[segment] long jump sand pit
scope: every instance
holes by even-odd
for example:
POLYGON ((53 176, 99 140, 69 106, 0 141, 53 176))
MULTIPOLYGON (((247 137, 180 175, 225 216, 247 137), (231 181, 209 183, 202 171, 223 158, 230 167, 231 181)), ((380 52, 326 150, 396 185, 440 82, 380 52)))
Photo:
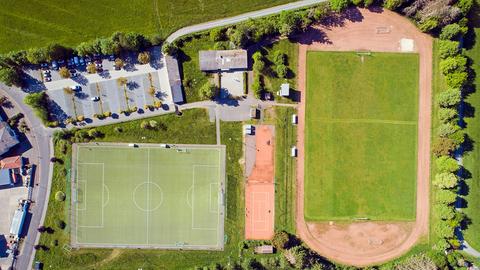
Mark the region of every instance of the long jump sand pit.
POLYGON ((255 131, 255 164, 251 173, 248 177, 245 190, 245 235, 246 239, 263 240, 267 240, 272 238, 274 233, 274 208, 275 204, 274 171, 274 134, 273 127, 265 125, 257 125, 255 131))
POLYGON ((359 266, 364 266, 378 264, 400 256, 408 251, 418 240, 422 236, 428 234, 429 208, 430 150, 432 54, 432 40, 430 36, 422 33, 409 21, 396 13, 385 10, 377 10, 373 11, 353 8, 340 15, 333 16, 298 37, 299 47, 298 88, 301 93, 301 102, 299 108, 298 143, 298 157, 296 221, 297 232, 300 238, 311 248, 320 254, 341 263, 359 266), (418 121, 417 176, 416 191, 416 213, 415 222, 364 222, 360 221, 340 224, 328 222, 306 222, 304 216, 304 165, 305 151, 304 147, 306 88, 306 59, 308 50, 331 51, 394 52, 413 52, 419 54, 419 98, 418 121))

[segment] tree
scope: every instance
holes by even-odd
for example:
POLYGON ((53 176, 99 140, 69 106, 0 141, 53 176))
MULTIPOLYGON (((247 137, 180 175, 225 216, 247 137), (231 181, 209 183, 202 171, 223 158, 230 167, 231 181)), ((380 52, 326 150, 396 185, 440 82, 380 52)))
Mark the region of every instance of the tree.
POLYGON ((276 231, 274 235, 272 241, 272 245, 278 250, 283 250, 286 248, 289 241, 289 234, 284 231, 276 231))
POLYGON ((383 6, 388 9, 393 10, 397 9, 399 7, 403 4, 404 1, 402 0, 385 0, 383 6))
POLYGON ((265 63, 263 60, 263 56, 259 50, 252 55, 253 62, 254 60, 253 66, 253 70, 259 73, 262 73, 265 67, 265 63))
POLYGON ((204 99, 204 100, 208 99, 212 99, 215 95, 217 90, 217 87, 213 84, 207 81, 200 89, 199 94, 200 98, 204 99))
POLYGON ((436 270, 438 269, 434 262, 427 256, 425 254, 421 254, 419 255, 415 255, 410 257, 406 260, 400 263, 395 266, 394 270, 436 270))
POLYGON ((83 57, 89 54, 98 53, 97 49, 95 47, 92 42, 83 42, 78 45, 77 46, 75 49, 78 55, 83 57))
POLYGON ((442 190, 437 190, 435 193, 435 199, 437 203, 440 203, 449 205, 453 204, 456 200, 457 196, 455 192, 450 190, 444 189, 440 189, 442 190))
POLYGON ((456 4, 457 7, 461 9, 462 13, 465 15, 467 15, 472 8, 474 4, 474 0, 459 0, 456 4))
POLYGON ((436 157, 450 155, 458 146, 458 145, 455 140, 451 139, 452 138, 447 138, 439 137, 441 138, 437 138, 433 144, 432 149, 432 151, 436 157))
MULTIPOLYGON (((286 36, 287 37, 295 33, 300 29, 302 21, 300 16, 297 12, 291 11, 282 11, 280 14, 278 24, 279 22, 279 32, 282 36, 286 36)), ((340 1, 338 0, 333 0, 336 1, 340 1)))
POLYGON ((349 0, 330 0, 330 6, 332 10, 336 12, 340 12, 344 10, 348 7, 349 3, 349 0))
POLYGON ((435 163, 439 172, 456 172, 459 168, 458 162, 454 158, 447 156, 440 156, 442 157, 438 157, 435 161, 435 163))
POLYGON ((433 184, 439 188, 446 189, 450 189, 456 187, 458 183, 458 180, 455 174, 448 172, 442 172, 444 173, 439 173, 435 175, 435 179, 433 182, 433 184))
POLYGON ((116 68, 120 69, 124 67, 124 61, 122 59, 118 58, 116 58, 114 63, 116 67, 116 68))
POLYGON ((435 204, 434 207, 434 212, 440 218, 444 220, 449 220, 453 219, 455 215, 454 208, 450 206, 443 204, 435 204))
POLYGON ((242 48, 246 46, 250 38, 250 30, 246 25, 242 24, 241 24, 235 27, 235 29, 231 31, 229 31, 229 40, 238 48, 242 48))
POLYGON ((27 51, 26 57, 29 62, 33 64, 38 64, 42 62, 47 62, 49 59, 49 57, 46 50, 43 48, 32 48, 27 51))
POLYGON ((295 260, 294 265, 296 269, 304 269, 307 262, 307 252, 303 246, 296 246, 294 247, 293 247, 287 251, 294 259, 295 260))
POLYGON ((453 57, 449 57, 440 61, 440 69, 444 75, 446 75, 455 72, 464 72, 466 69, 467 61, 466 57, 459 55, 453 57))
POLYGON ((462 32, 462 28, 457 23, 453 23, 453 24, 446 25, 441 31, 439 38, 443 40, 453 40, 458 39, 461 34, 463 34, 462 32))
POLYGON ((32 107, 36 115, 41 119, 44 124, 49 121, 48 120, 49 115, 47 110, 48 104, 48 97, 46 93, 44 92, 38 92, 36 93, 32 93, 27 95, 24 99, 24 103, 32 107))
POLYGON ((126 87, 126 86, 128 83, 128 79, 125 77, 120 77, 118 78, 117 79, 117 84, 122 87, 126 87))
POLYGON ((450 57, 457 56, 460 51, 460 46, 458 41, 442 40, 440 40, 439 43, 439 53, 441 58, 444 59, 450 57))
POLYGON ((70 48, 66 48, 65 46, 57 44, 51 44, 47 46, 46 51, 47 56, 48 60, 58 60, 68 58, 73 54, 73 50, 70 48))
POLYGON ((457 88, 450 88, 444 91, 443 91, 438 94, 436 99, 437 103, 440 107, 453 107, 458 105, 461 99, 461 93, 459 89, 457 88))
POLYGON ((88 73, 93 74, 97 72, 97 69, 94 63, 89 63, 91 64, 88 64, 86 68, 88 73))
POLYGON ((88 136, 92 138, 96 138, 101 136, 103 134, 95 129, 91 129, 89 130, 88 131, 88 136))
POLYGON ((147 52, 142 52, 138 54, 138 59, 137 59, 139 63, 144 64, 148 64, 150 61, 150 54, 147 52))
POLYGON ((15 86, 19 87, 22 85, 22 81, 18 70, 14 68, 9 66, 5 67, 0 67, 0 81, 4 83, 8 86, 15 86))
POLYGON ((276 65, 285 65, 286 63, 287 58, 286 54, 281 51, 277 50, 273 52, 273 61, 275 64, 276 65))
POLYGON ((450 108, 440 108, 438 111, 437 117, 440 122, 444 123, 449 122, 454 119, 457 118, 458 114, 458 112, 456 109, 450 108))
POLYGON ((66 224, 63 220, 57 219, 55 220, 55 224, 58 228, 63 230, 64 228, 65 230, 66 224))
POLYGON ((439 240, 438 241, 433 247, 435 250, 443 252, 449 248, 450 248, 450 245, 446 239, 443 238, 439 240))
POLYGON ((454 233, 454 228, 447 223, 446 221, 441 221, 443 222, 437 222, 435 225, 434 230, 436 234, 442 237, 447 238, 452 238, 452 237, 454 233))
POLYGON ((286 66, 282 64, 281 65, 277 65, 275 69, 277 74, 279 78, 285 78, 288 72, 288 70, 287 66, 286 66))
POLYGON ((215 28, 211 30, 209 35, 212 42, 216 42, 221 41, 224 39, 224 34, 222 29, 220 28, 215 28))
POLYGON ((468 73, 466 72, 455 72, 446 75, 446 85, 452 88, 460 88, 464 86, 468 80, 468 73))
POLYGON ((419 29, 423 32, 428 32, 436 28, 439 24, 438 20, 435 18, 427 18, 426 20, 422 20, 419 25, 419 29))
POLYGON ((65 67, 61 67, 59 70, 59 75, 63 78, 70 78, 71 76, 71 74, 69 70, 67 70, 69 69, 65 67))
POLYGON ((252 85, 252 89, 254 93, 255 98, 260 99, 262 95, 263 90, 263 83, 261 75, 257 74, 258 75, 255 75, 252 85))
POLYGON ((117 54, 120 52, 120 44, 116 42, 110 38, 102 38, 104 39, 100 39, 99 46, 102 54, 106 55, 117 54))
POLYGON ((178 47, 174 44, 168 42, 164 42, 162 46, 162 52, 167 55, 174 56, 176 55, 178 51, 178 47))

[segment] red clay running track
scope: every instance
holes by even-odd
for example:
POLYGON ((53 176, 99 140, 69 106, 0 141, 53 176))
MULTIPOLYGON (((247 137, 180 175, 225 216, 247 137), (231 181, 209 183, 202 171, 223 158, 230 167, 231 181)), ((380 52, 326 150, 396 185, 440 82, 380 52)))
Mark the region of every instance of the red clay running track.
POLYGON ((335 261, 356 266, 364 266, 378 264, 400 256, 407 252, 418 240, 422 236, 427 235, 429 223, 429 188, 430 166, 431 99, 432 61, 432 40, 429 36, 418 31, 416 27, 406 19, 399 15, 389 11, 378 10, 374 12, 363 9, 350 9, 347 14, 318 26, 299 37, 298 87, 301 92, 301 102, 299 107, 298 144, 296 225, 298 236, 311 248, 320 254, 335 261), (419 86, 420 92, 419 96, 417 174, 417 191, 416 218, 415 222, 358 222, 350 224, 314 223, 307 223, 304 219, 304 145, 306 89, 306 50, 343 51, 368 50, 382 52, 400 52, 399 40, 403 38, 413 39, 415 44, 414 51, 419 53, 420 63, 419 86))

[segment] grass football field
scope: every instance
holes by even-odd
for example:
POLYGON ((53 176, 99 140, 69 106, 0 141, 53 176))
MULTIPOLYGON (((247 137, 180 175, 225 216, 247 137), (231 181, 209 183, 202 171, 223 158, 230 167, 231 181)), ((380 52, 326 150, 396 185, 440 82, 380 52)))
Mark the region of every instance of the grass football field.
POLYGON ((418 54, 374 53, 362 58, 353 52, 307 52, 307 80, 305 154, 305 217, 307 221, 350 220, 357 218, 368 218, 372 220, 415 220, 417 143, 418 93, 418 54))
POLYGON ((225 148, 221 146, 179 145, 166 148, 151 144, 141 145, 137 148, 130 147, 126 144, 77 144, 73 153, 73 169, 72 230, 72 245, 80 247, 123 247, 142 248, 223 249, 224 239, 224 198, 225 148))

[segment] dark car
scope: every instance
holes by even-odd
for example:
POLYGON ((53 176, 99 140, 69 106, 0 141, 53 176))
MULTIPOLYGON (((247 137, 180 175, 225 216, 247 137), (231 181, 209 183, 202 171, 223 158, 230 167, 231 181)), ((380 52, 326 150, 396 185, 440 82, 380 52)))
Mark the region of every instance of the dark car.
POLYGON ((38 261, 36 261, 34 265, 34 270, 42 270, 43 268, 43 263, 38 261))
POLYGON ((84 58, 80 57, 79 59, 80 65, 83 65, 81 66, 85 65, 85 61, 84 58))
POLYGON ((111 54, 110 56, 109 54, 109 60, 111 61, 115 61, 115 55, 111 54))
POLYGON ((87 56, 84 58, 84 59, 86 63, 90 63, 92 61, 91 57, 87 56))
POLYGON ((59 69, 59 66, 57 61, 52 61, 51 65, 52 67, 52 69, 57 70, 59 69))
POLYGON ((59 60, 58 63, 59 66, 64 66, 65 64, 65 60, 59 60))
POLYGON ((42 69, 48 69, 48 64, 46 63, 41 63, 40 65, 42 69))

